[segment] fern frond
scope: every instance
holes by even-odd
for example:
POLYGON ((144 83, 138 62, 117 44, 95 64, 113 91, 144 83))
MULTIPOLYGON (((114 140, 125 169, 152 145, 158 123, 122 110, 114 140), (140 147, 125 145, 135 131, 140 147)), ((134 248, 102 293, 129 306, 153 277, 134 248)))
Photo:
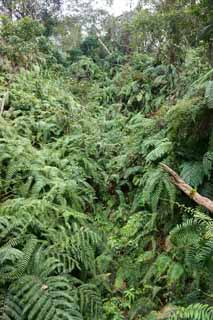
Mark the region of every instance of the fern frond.
POLYGON ((203 169, 205 173, 205 174, 210 180, 211 172, 211 171, 213 167, 213 152, 208 152, 204 155, 203 160, 203 169))
POLYGON ((197 258, 200 264, 201 262, 203 266, 208 266, 208 262, 211 263, 212 263, 213 249, 213 239, 205 241, 205 242, 200 249, 201 250, 198 253, 197 258))
POLYGON ((102 314, 102 301, 100 296, 97 292, 97 291, 96 287, 90 284, 83 284, 85 285, 81 285, 78 289, 78 292, 80 301, 80 305, 82 313, 89 319, 93 319, 96 320, 100 319, 100 315, 102 314))
POLYGON ((170 233, 170 239, 171 241, 174 245, 183 247, 190 246, 200 240, 200 236, 199 234, 200 228, 199 226, 194 219, 188 219, 188 220, 181 224, 182 225, 177 225, 170 233))
POLYGON ((202 162, 197 161, 195 162, 186 162, 181 165, 181 172, 180 174, 184 181, 193 187, 195 187, 195 188, 201 185, 203 182, 205 174, 202 162))
POLYGON ((162 158, 166 156, 171 152, 172 148, 172 143, 170 141, 166 141, 164 142, 160 142, 160 144, 146 156, 146 161, 148 162, 152 162, 158 160, 162 160, 162 158))
POLYGON ((49 319, 53 319, 58 320, 62 318, 70 320, 82 320, 82 317, 79 311, 76 301, 76 297, 75 292, 72 292, 69 284, 69 280, 65 278, 61 277, 57 278, 52 277, 42 280, 37 277, 29 275, 30 276, 25 276, 16 281, 11 288, 11 294, 18 298, 24 308, 22 310, 22 317, 33 320, 42 319, 44 320, 49 319))
POLYGON ((157 169, 152 171, 148 172, 148 174, 144 175, 145 184, 143 190, 143 194, 144 202, 150 205, 151 205, 153 211, 157 211, 156 210, 161 200, 161 196, 163 195, 164 200, 167 196, 172 210, 172 208, 173 208, 176 196, 176 190, 174 186, 171 182, 168 175, 164 173, 161 169, 157 169))
POLYGON ((212 320, 213 318, 213 307, 210 306, 206 304, 193 304, 185 308, 177 308, 174 314, 171 318, 173 320, 185 319, 198 320, 212 320))
POLYGON ((37 240, 35 239, 30 239, 27 243, 23 249, 23 251, 21 256, 18 260, 15 266, 13 271, 7 273, 3 272, 1 272, 1 281, 4 282, 9 281, 13 281, 16 279, 18 279, 23 275, 27 268, 33 253, 37 244, 37 240))

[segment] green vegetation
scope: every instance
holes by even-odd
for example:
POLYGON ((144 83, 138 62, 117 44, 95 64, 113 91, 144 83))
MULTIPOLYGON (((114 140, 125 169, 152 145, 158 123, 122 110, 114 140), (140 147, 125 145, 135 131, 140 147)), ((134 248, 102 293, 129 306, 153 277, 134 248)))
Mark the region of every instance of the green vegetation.
POLYGON ((36 13, 27 6, 40 1, 27 1, 22 13, 22 2, 1 1, 3 15, 0 36, 0 222, 0 320, 153 320, 168 319, 213 320, 213 227, 212 212, 194 202, 196 192, 213 201, 213 55, 212 24, 213 10, 211 1, 149 1, 150 9, 144 9, 142 3, 132 12, 116 19, 98 11, 67 17, 58 21, 56 11, 60 9, 61 1, 50 1, 51 12, 45 10, 45 2, 36 13), (163 167, 163 163, 174 169, 192 189, 188 197, 180 190, 163 167), (98 26, 103 31, 98 36, 98 26), (97 21, 91 22, 96 14, 97 21), (66 28, 72 31, 67 35, 66 28))

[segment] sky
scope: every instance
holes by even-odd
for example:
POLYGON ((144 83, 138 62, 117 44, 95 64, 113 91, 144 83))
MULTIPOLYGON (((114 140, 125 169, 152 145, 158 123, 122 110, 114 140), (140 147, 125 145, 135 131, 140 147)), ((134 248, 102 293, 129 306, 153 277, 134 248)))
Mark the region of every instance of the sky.
MULTIPOLYGON (((92 3, 95 8, 99 8, 107 10, 112 14, 116 16, 118 16, 122 14, 123 12, 128 11, 132 8, 134 8, 136 5, 138 1, 139 0, 113 0, 113 5, 110 7, 106 5, 106 0, 93 0, 92 3)), ((64 8, 64 12, 69 11, 69 9, 67 9, 71 2, 69 1, 71 0, 66 0, 65 3, 64 8)))
MULTIPOLYGON (((114 2, 111 8, 109 8, 110 13, 115 14, 113 15, 118 16, 120 15, 124 12, 132 8, 137 4, 138 0, 131 0, 133 1, 127 0, 114 0, 114 2)), ((99 4, 100 3, 104 1, 99 0, 99 4)), ((106 9, 106 6, 105 7, 106 9)))

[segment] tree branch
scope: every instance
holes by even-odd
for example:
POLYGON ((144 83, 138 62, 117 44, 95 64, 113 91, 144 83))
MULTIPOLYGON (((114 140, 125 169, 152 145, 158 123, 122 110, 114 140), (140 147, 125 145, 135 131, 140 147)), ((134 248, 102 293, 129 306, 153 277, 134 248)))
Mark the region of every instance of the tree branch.
POLYGON ((169 173, 172 178, 172 183, 175 185, 188 196, 196 202, 197 204, 202 206, 209 210, 211 212, 213 212, 213 201, 201 195, 189 185, 173 170, 168 166, 165 164, 161 163, 162 168, 168 173, 169 173))

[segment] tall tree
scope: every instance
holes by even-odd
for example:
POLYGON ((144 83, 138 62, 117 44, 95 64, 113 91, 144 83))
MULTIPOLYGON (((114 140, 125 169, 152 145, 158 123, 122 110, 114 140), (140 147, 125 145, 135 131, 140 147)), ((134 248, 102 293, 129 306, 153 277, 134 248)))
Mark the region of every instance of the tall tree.
MULTIPOLYGON (((91 0, 75 0, 71 1, 65 1, 65 14, 75 18, 82 26, 85 31, 89 32, 96 33, 97 29, 102 30, 106 20, 109 16, 109 15, 108 11, 100 7, 100 6, 97 1, 91 0)), ((112 0, 104 0, 102 3, 102 7, 112 4, 112 0)))
POLYGON ((8 15, 12 18, 19 19, 28 16, 34 19, 44 20, 51 15, 55 15, 60 9, 62 5, 62 0, 0 0, 0 11, 2 14, 6 14, 8 15))

